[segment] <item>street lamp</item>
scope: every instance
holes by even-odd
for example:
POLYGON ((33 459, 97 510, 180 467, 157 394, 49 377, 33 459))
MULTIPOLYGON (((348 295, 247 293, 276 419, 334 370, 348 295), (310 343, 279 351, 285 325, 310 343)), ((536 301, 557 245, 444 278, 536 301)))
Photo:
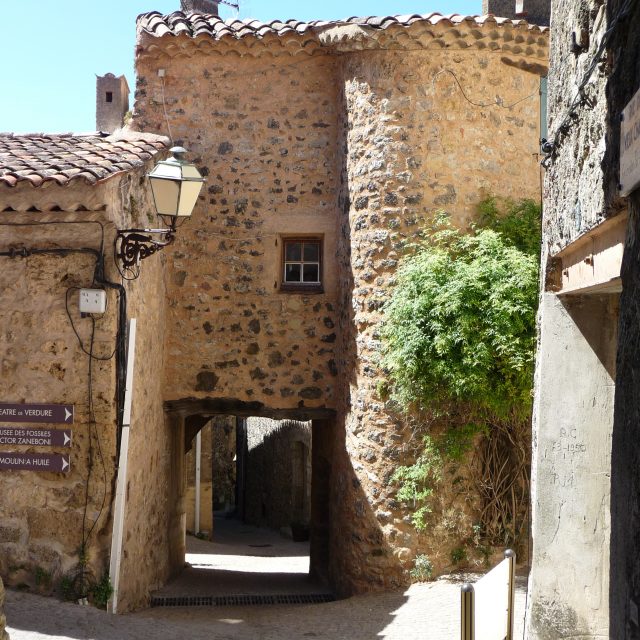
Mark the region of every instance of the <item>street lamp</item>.
POLYGON ((181 147, 173 147, 170 151, 173 156, 167 160, 158 162, 148 176, 150 183, 156 211, 167 227, 163 229, 133 229, 119 230, 116 237, 115 250, 116 263, 123 274, 128 273, 131 280, 139 276, 139 265, 141 260, 152 255, 174 241, 178 220, 184 221, 190 217, 204 183, 204 179, 195 166, 182 158, 187 151, 181 147))

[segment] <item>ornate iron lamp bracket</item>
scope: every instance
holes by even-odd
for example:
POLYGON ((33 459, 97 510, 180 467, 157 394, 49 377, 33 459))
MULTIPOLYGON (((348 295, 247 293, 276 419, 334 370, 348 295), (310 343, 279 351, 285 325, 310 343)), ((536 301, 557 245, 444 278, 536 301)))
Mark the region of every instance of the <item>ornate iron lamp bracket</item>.
POLYGON ((115 253, 116 261, 121 266, 123 270, 128 272, 137 271, 139 266, 140 261, 156 253, 172 243, 175 239, 175 229, 169 228, 167 229, 135 229, 121 230, 117 232, 115 247, 115 253), (155 235, 159 236, 157 239, 153 237, 155 235))

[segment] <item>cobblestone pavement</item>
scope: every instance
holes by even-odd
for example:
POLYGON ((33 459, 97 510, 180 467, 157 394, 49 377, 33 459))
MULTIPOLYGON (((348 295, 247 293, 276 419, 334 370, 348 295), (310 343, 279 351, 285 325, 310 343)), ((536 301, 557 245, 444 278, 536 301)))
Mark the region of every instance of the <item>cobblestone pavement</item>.
MULTIPOLYGON (((157 608, 116 617, 92 607, 84 607, 31 594, 7 591, 6 612, 10 640, 309 640, 366 640, 380 638, 391 640, 457 640, 459 636, 460 579, 446 578, 429 583, 415 584, 404 592, 362 595, 326 604, 276 606, 157 608)), ((224 525, 217 529, 216 544, 190 538, 187 559, 190 565, 178 579, 159 592, 163 595, 213 595, 235 593, 301 593, 316 589, 312 586, 301 586, 308 564, 307 547, 262 530, 230 524, 226 534, 224 525)), ((525 603, 525 582, 520 578, 516 598, 516 638, 522 638, 523 615, 525 603)))
MULTIPOLYGON (((33 595, 8 591, 6 608, 10 640, 280 640, 285 639, 368 640, 378 638, 390 640, 458 640, 459 583, 440 580, 432 583, 414 585, 404 593, 391 593, 359 596, 333 603, 313 605, 248 607, 152 609, 130 615, 114 616, 90 607, 83 607, 33 595)), ((520 587, 516 601, 517 615, 516 638, 522 638, 522 614, 524 607, 524 590, 520 587)))

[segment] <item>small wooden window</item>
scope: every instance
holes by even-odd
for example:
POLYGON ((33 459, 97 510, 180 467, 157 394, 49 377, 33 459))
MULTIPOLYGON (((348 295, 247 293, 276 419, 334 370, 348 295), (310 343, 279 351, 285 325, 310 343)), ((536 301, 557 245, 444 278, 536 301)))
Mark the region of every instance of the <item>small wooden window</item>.
POLYGON ((113 100, 113 93, 111 92, 106 92, 106 101, 107 103, 111 103, 113 100))
POLYGON ((283 238, 283 255, 281 289, 286 290, 298 290, 315 291, 322 290, 322 242, 320 238, 314 237, 305 238, 283 238))

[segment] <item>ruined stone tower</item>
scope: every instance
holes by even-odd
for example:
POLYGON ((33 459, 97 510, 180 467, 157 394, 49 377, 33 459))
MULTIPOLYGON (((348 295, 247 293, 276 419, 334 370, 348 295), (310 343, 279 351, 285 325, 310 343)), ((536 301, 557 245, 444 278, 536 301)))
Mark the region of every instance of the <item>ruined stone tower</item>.
POLYGON ((219 3, 215 0, 181 0, 181 10, 186 13, 200 13, 218 15, 218 7, 219 3))
POLYGON ((124 75, 117 77, 113 73, 108 73, 104 76, 97 76, 96 93, 96 130, 112 133, 123 126, 124 117, 129 109, 129 95, 130 91, 126 79, 124 75))
POLYGON ((483 0, 482 7, 482 13, 511 19, 520 18, 525 20, 531 24, 537 24, 543 26, 549 26, 550 22, 551 8, 551 0, 483 0))

